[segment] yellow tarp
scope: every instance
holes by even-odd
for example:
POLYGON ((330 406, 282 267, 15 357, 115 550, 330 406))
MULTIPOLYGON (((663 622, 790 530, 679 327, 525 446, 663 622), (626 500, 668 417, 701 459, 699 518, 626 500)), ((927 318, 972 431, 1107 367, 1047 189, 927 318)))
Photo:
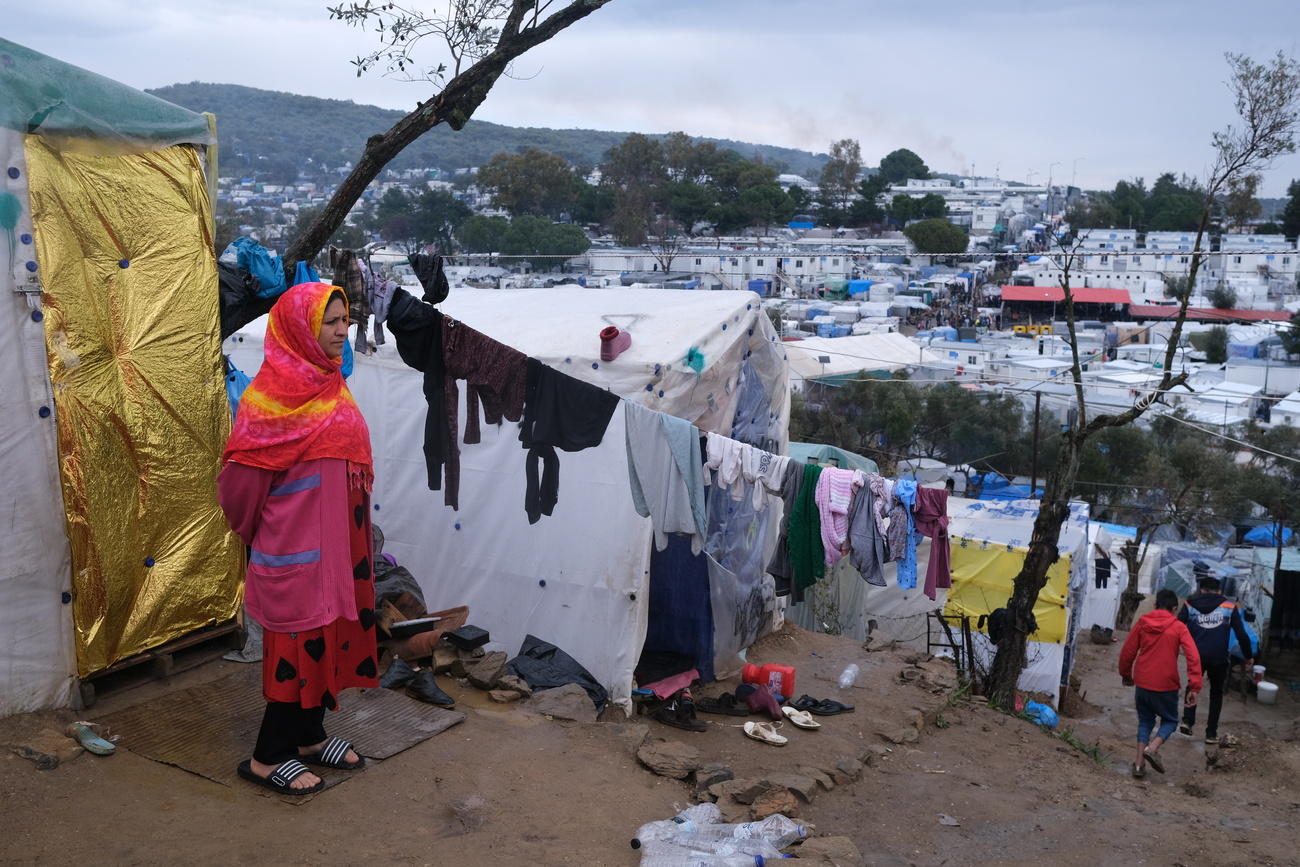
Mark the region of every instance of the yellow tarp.
MULTIPOLYGON (((1005 606, 1012 592, 1013 581, 1021 569, 1027 550, 1021 548, 953 536, 951 543, 952 586, 947 592, 945 615, 970 615, 973 629, 979 617, 1005 606)), ((1039 629, 1029 637, 1031 641, 1062 643, 1066 637, 1068 624, 1067 600, 1071 566, 1071 555, 1063 555, 1049 570, 1047 583, 1039 595, 1033 612, 1039 629)))
POLYGON ((78 670, 84 676, 199 627, 234 617, 242 600, 242 549, 228 529, 215 499, 214 481, 229 425, 219 338, 217 277, 210 227, 211 205, 197 154, 187 145, 136 155, 98 156, 54 150, 39 136, 26 136, 25 147, 44 308, 48 356, 57 412, 60 470, 72 555, 78 670))

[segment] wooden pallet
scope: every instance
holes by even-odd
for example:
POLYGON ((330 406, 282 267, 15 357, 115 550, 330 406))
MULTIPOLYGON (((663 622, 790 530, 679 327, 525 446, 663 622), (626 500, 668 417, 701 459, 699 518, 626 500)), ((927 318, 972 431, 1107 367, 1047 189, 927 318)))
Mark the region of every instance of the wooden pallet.
POLYGON ((230 621, 201 628, 157 647, 118 661, 107 668, 82 678, 79 684, 82 707, 92 707, 100 694, 124 691, 154 680, 165 679, 173 674, 188 670, 220 657, 229 650, 242 648, 244 641, 244 630, 237 620, 230 621))

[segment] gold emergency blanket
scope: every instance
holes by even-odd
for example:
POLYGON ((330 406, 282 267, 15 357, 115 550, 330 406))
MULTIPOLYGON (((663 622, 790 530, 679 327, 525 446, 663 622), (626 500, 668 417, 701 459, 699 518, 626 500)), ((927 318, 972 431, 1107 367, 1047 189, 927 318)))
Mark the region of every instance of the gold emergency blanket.
MULTIPOLYGON (((952 587, 947 591, 946 615, 969 615, 974 629, 980 615, 985 615, 1005 606, 1012 593, 1014 579, 1022 566, 1028 550, 955 536, 950 539, 951 549, 952 587)), ((1066 636, 1068 619, 1066 605, 1070 582, 1071 556, 1064 553, 1048 570, 1048 581, 1036 600, 1034 614, 1038 630, 1029 636, 1032 642, 1062 643, 1066 636)))
POLYGON ((72 556, 73 603, 79 673, 82 677, 205 625, 233 618, 242 602, 242 547, 229 531, 215 499, 215 478, 230 425, 218 326, 217 272, 212 247, 209 197, 196 151, 186 145, 135 155, 97 156, 55 150, 39 136, 26 136, 25 149, 44 307, 47 348, 57 416, 60 471, 72 556))

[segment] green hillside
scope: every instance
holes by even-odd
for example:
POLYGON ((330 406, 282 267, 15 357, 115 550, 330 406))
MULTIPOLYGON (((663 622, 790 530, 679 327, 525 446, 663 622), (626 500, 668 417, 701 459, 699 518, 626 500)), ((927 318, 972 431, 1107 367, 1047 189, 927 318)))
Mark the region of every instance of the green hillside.
MULTIPOLYGON (((148 92, 195 111, 210 111, 217 116, 223 168, 235 169, 249 166, 258 156, 274 161, 291 160, 301 165, 306 156, 331 167, 357 159, 368 136, 387 130, 400 116, 402 112, 340 100, 331 100, 234 85, 193 82, 154 89, 148 92)), ((513 127, 473 119, 460 133, 440 124, 392 161, 392 168, 435 167, 450 169, 482 165, 498 152, 516 152, 536 148, 561 155, 576 165, 591 166, 601 162, 606 151, 623 140, 626 133, 612 131, 513 127)), ((815 177, 828 157, 800 150, 715 139, 703 139, 737 151, 744 157, 761 156, 764 161, 786 170, 815 177)))

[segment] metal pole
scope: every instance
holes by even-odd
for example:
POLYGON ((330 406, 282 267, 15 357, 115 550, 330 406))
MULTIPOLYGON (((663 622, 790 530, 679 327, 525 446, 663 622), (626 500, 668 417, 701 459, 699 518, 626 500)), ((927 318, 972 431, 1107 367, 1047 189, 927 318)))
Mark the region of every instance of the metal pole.
POLYGON ((1039 420, 1041 396, 1041 392, 1035 392, 1034 424, 1032 448, 1032 460, 1030 494, 1031 499, 1036 488, 1036 482, 1038 465, 1039 445, 1039 420))

